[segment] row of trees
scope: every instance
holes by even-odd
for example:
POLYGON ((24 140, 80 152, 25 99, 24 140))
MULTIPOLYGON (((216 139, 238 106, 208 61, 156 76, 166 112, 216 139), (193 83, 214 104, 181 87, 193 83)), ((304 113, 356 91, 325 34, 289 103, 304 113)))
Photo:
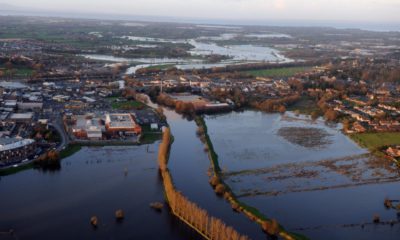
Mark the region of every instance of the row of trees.
POLYGON ((34 163, 35 165, 45 169, 56 169, 60 168, 60 157, 59 153, 55 150, 51 150, 44 154, 34 161, 34 163))
POLYGON ((171 142, 171 136, 169 128, 166 128, 163 133, 162 143, 160 144, 158 157, 160 170, 162 175, 166 196, 173 214, 177 216, 196 230, 209 239, 222 240, 248 240, 249 238, 240 234, 235 230, 218 219, 209 215, 206 210, 202 209, 188 199, 181 193, 176 190, 173 184, 172 178, 167 168, 169 149, 171 142))
POLYGON ((160 94, 157 98, 157 102, 160 104, 167 106, 171 108, 174 108, 176 112, 184 114, 191 114, 195 113, 195 108, 193 104, 194 103, 176 100, 165 94, 160 94))
POLYGON ((282 113, 286 111, 286 106, 296 103, 300 98, 300 95, 296 94, 291 96, 286 97, 277 99, 268 99, 261 102, 255 101, 250 103, 251 106, 259 110, 267 112, 280 112, 282 113))

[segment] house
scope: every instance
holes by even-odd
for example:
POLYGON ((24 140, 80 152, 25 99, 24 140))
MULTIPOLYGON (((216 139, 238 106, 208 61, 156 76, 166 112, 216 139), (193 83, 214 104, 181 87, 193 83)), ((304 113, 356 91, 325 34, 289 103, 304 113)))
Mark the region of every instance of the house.
POLYGON ((365 125, 365 124, 362 123, 357 121, 357 123, 356 121, 353 125, 354 132, 355 131, 359 133, 363 133, 367 131, 367 129, 365 125))
POLYGON ((394 147, 389 147, 386 151, 386 152, 389 156, 396 157, 394 158, 400 157, 400 146, 396 146, 394 147))

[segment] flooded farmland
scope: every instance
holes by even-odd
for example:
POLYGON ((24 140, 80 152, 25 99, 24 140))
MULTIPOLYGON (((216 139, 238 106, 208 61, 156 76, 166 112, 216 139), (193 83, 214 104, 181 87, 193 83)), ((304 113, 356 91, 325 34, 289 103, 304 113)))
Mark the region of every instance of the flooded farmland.
POLYGON ((340 132, 340 126, 327 124, 322 120, 312 121, 306 116, 296 116, 290 112, 283 115, 277 114, 265 114, 254 110, 206 117, 209 134, 219 158, 220 165, 223 170, 226 183, 231 187, 240 200, 258 209, 268 217, 275 218, 289 230, 297 232, 313 239, 362 239, 366 236, 383 236, 387 239, 398 239, 400 228, 396 211, 386 209, 383 203, 385 198, 399 199, 398 189, 400 185, 400 171, 389 162, 376 158, 353 142, 340 132), (381 224, 372 224, 374 215, 380 216, 381 224))

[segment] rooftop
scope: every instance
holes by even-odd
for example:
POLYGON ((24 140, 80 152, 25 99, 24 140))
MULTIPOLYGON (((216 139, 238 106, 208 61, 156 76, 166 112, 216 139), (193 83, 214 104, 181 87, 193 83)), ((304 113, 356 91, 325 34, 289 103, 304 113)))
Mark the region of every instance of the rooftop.
POLYGON ((35 142, 33 139, 26 139, 8 138, 0 138, 0 151, 3 151, 10 150, 26 146, 35 142))
POLYGON ((107 124, 109 128, 131 128, 135 127, 136 123, 135 122, 130 114, 107 114, 106 117, 106 124, 107 124))

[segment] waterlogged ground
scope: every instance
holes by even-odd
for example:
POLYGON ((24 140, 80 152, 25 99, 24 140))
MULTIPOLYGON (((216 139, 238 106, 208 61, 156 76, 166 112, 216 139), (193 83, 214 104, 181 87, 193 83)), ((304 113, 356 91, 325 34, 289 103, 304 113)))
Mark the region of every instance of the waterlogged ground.
POLYGON ((219 158, 225 180, 241 200, 259 209, 268 216, 275 218, 290 230, 307 235, 313 239, 376 239, 379 235, 386 239, 397 239, 400 234, 400 226, 395 210, 386 210, 383 204, 384 198, 399 199, 400 175, 399 170, 390 162, 376 158, 357 145, 340 132, 340 126, 325 124, 323 120, 311 121, 307 116, 296 116, 292 113, 281 114, 268 114, 252 111, 205 117, 209 133, 219 158), (379 215, 384 223, 377 225, 372 224, 373 215, 379 215))
MULTIPOLYGON (((216 41, 231 39, 238 35, 229 33, 214 37, 200 37, 196 39, 185 39, 175 40, 159 38, 154 38, 134 36, 125 36, 121 37, 135 41, 143 42, 143 44, 138 44, 134 43, 126 48, 134 48, 143 47, 145 48, 158 46, 155 43, 189 43, 194 47, 189 51, 191 55, 196 57, 184 58, 131 58, 117 57, 108 55, 92 54, 85 54, 80 56, 90 59, 113 62, 125 62, 134 65, 128 69, 126 73, 129 74, 135 73, 137 69, 163 64, 172 64, 181 69, 191 69, 195 68, 199 69, 203 68, 222 67, 229 65, 251 62, 291 62, 292 60, 285 57, 278 50, 269 47, 252 45, 217 45, 216 41), (203 60, 197 58, 199 55, 204 57, 213 54, 217 54, 229 56, 230 60, 225 60, 218 63, 209 63, 203 60)), ((276 34, 251 34, 246 36, 250 38, 281 37, 286 35, 276 34)))
POLYGON ((200 239, 197 234, 169 214, 166 207, 160 214, 149 207, 150 202, 164 201, 162 180, 158 173, 157 152, 157 144, 143 146, 118 147, 84 148, 74 155, 62 161, 61 169, 56 172, 44 172, 32 169, 13 175, 2 177, 0 181, 0 239, 69 239, 200 239), (116 223, 114 214, 117 209, 123 209, 126 217, 122 223, 116 223), (97 215, 100 221, 99 226, 96 230, 90 225, 89 221, 92 215, 97 215), (14 230, 14 236, 7 233, 10 229, 14 230))

